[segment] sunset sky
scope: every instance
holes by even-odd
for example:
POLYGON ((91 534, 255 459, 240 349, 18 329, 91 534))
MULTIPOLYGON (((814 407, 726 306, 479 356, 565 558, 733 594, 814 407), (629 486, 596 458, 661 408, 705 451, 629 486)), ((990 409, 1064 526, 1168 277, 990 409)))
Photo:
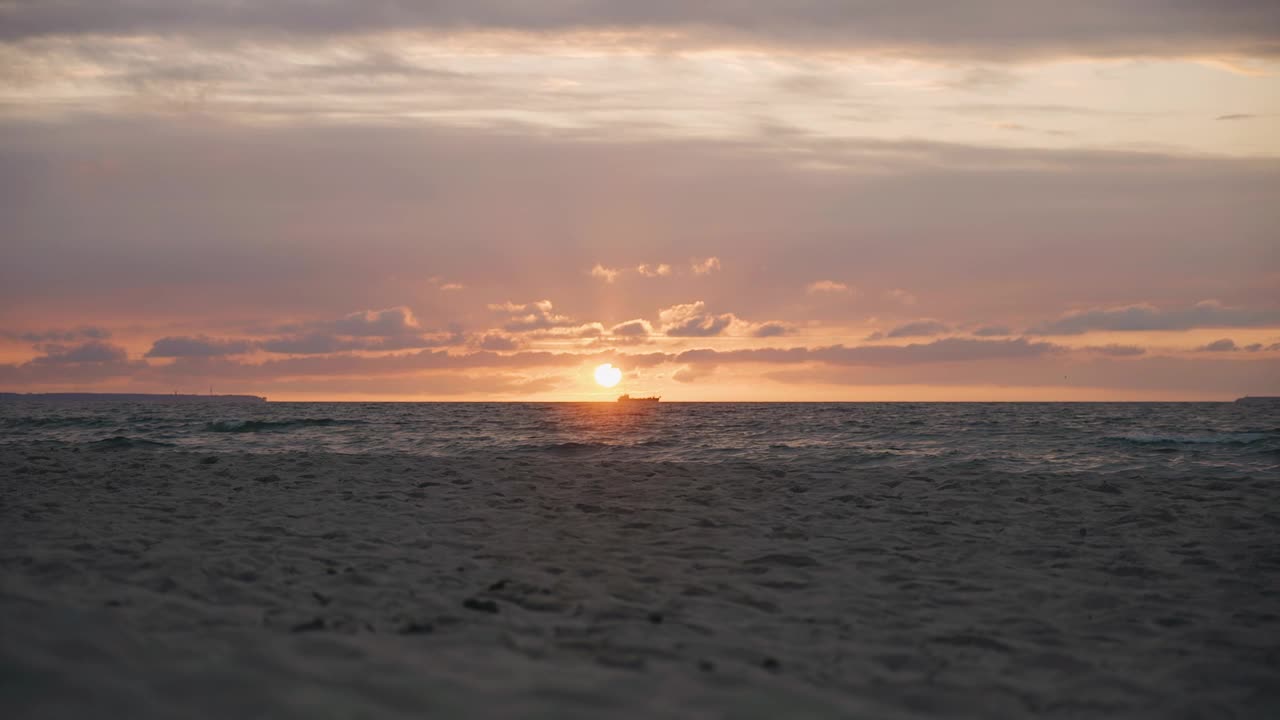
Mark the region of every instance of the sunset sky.
POLYGON ((277 400, 611 400, 622 391, 679 400, 1067 400, 1230 399, 1243 394, 1280 394, 1280 3, 1259 1, 807 0, 786 3, 652 0, 442 1, 0 0, 0 391, 209 392, 261 394, 277 400), (625 373, 616 389, 600 388, 591 371, 607 361, 625 373))

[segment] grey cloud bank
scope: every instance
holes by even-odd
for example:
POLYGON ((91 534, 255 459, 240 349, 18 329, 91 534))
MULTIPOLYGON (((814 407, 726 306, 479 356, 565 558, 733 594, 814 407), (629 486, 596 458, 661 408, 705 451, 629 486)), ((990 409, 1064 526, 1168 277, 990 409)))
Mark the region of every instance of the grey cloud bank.
POLYGON ((445 0, 433 3, 396 0, 356 3, 317 3, 300 0, 263 0, 246 4, 211 0, 66 0, 54 3, 41 0, 19 0, 0 6, 0 36, 12 39, 53 34, 238 33, 335 35, 397 30, 448 32, 479 30, 542 32, 593 30, 676 30, 692 36, 691 43, 760 43, 796 46, 978 56, 1040 56, 1048 54, 1116 55, 1221 52, 1240 54, 1275 54, 1280 33, 1280 12, 1273 3, 1250 0, 1223 0, 1211 3, 1146 0, 1112 3, 1089 0, 1067 3, 1044 0, 976 0, 948 3, 914 0, 892 2, 821 0, 799 3, 777 3, 598 0, 529 3, 506 0, 445 0))
POLYGON ((1232 308, 1215 302, 1205 301, 1188 308, 1163 309, 1149 305, 1143 305, 1073 312, 1049 323, 1032 328, 1027 332, 1039 335, 1076 335, 1091 331, 1170 331, 1204 328, 1266 327, 1280 324, 1280 309, 1232 308))
MULTIPOLYGON (((1011 306, 1047 317, 1074 303, 1116 305, 1177 290, 1185 307, 1204 297, 1222 297, 1227 309, 1199 308, 1182 313, 1216 320, 1246 312, 1257 323, 1275 322, 1269 278, 1278 269, 1272 230, 1280 219, 1267 195, 1280 187, 1280 161, 1182 157, 1142 153, 993 149, 918 142, 860 141, 813 145, 836 169, 808 170, 777 154, 715 141, 623 143, 595 137, 530 137, 508 131, 350 127, 247 128, 215 123, 195 130, 159 122, 92 122, 88 118, 55 125, 8 123, 0 137, 0 201, 10 253, 0 271, 0 324, 19 333, 68 324, 62 315, 41 316, 42 307, 68 307, 87 323, 127 315, 141 317, 338 315, 356 306, 392 308, 386 316, 347 319, 349 326, 298 330, 367 332, 371 322, 407 332, 397 308, 413 297, 414 318, 426 328, 455 321, 479 328, 493 315, 459 308, 459 300, 422 297, 424 277, 444 273, 466 284, 457 299, 539 298, 555 287, 554 310, 526 309, 506 321, 510 331, 565 327, 608 300, 614 324, 696 298, 740 317, 768 319, 812 282, 838 268, 864 292, 812 307, 813 319, 846 319, 851 309, 902 312, 888 293, 905 286, 945 298, 950 323, 981 316, 998 322, 1011 306), (625 259, 641 241, 646 256, 713 255, 736 260, 714 275, 677 275, 643 287, 594 281, 580 272, 604 255, 625 259), (160 307, 130 289, 181 285, 160 307), (1199 252, 1195 242, 1212 233, 1217 239, 1212 257, 1199 252), (610 208, 610 213, 565 214, 570 199, 575 207, 610 208), (973 238, 960 254, 950 251, 957 230, 973 238), (999 286, 1010 272, 1036 281, 1024 286, 999 286), (500 214, 487 209, 494 196, 510 199, 500 214), (1000 306, 983 288, 1000 287, 1000 306), (947 263, 918 262, 946 253, 947 263)), ((1163 311, 1139 309, 1078 314, 1035 328, 1042 333, 1076 333, 1111 326, 1180 326, 1163 311)), ((716 319, 687 329, 706 333, 725 324, 716 319)), ((942 307, 916 305, 914 313, 941 314, 942 307)))

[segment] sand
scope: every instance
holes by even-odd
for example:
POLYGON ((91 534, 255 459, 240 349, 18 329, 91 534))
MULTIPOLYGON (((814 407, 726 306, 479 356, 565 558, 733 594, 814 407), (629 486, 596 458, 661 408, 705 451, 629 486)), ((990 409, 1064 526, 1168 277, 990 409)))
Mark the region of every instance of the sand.
POLYGON ((209 455, 146 449, 76 449, 51 445, 0 446, 0 713, 8 717, 879 717, 1264 717, 1280 711, 1280 486, 1276 478, 1170 482, 1136 476, 1016 476, 958 470, 946 477, 745 464, 608 463, 544 456, 442 458, 305 454, 209 455))

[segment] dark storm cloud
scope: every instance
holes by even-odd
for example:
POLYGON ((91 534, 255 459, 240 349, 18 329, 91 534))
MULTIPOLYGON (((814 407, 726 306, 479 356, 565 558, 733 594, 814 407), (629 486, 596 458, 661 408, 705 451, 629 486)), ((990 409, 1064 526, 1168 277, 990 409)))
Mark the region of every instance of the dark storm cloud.
POLYGON ((254 343, 243 340, 216 339, 203 336, 194 337, 173 336, 161 338, 155 341, 144 357, 166 358, 189 357, 210 357, 241 354, 249 352, 254 348, 254 343))
POLYGON ((452 31, 477 29, 534 32, 585 30, 651 29, 688 31, 698 42, 747 42, 847 49, 891 49, 910 52, 988 56, 1041 55, 1059 53, 1112 55, 1223 52, 1242 54, 1275 54, 1280 27, 1280 8, 1264 0, 1220 0, 1216 2, 1186 2, 1182 0, 1132 0, 1128 2, 1033 0, 971 0, 967 2, 936 2, 932 0, 809 0, 799 3, 764 3, 723 0, 691 3, 684 0, 547 0, 535 3, 506 0, 315 2, 307 0, 261 0, 251 3, 207 0, 18 0, 0 5, 0 36, 11 39, 50 34, 219 33, 282 33, 323 35, 399 30, 452 31))
POLYGON ((1007 336, 1015 334, 1009 327, 993 325, 983 326, 973 330, 972 334, 979 337, 992 337, 1007 336))
POLYGON ((889 338, 912 337, 928 337, 946 333, 950 331, 950 326, 937 320, 923 319, 897 326, 888 331, 884 336, 889 338))
POLYGON ((1162 309, 1148 304, 1068 313, 1057 320, 1032 328, 1027 332, 1037 335, 1075 335, 1093 331, 1174 331, 1198 328, 1231 327, 1266 327, 1280 324, 1280 310, 1230 307, 1214 302, 1205 301, 1186 308, 1162 309))

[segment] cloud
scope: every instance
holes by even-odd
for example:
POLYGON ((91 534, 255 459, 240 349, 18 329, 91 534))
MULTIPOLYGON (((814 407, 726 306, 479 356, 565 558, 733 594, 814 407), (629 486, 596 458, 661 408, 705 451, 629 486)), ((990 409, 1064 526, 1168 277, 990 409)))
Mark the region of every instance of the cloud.
POLYGON ((751 333, 752 337, 761 338, 777 337, 786 335, 793 332, 793 328, 788 324, 776 321, 771 321, 760 324, 751 333))
POLYGON ((946 338, 923 344, 910 344, 905 346, 873 345, 850 347, 839 345, 814 348, 801 347, 784 349, 771 348, 723 351, 704 349, 684 351, 675 358, 676 362, 722 364, 733 363, 795 364, 806 363, 859 366, 880 366, 984 361, 984 360, 1037 358, 1049 354, 1063 352, 1066 348, 1046 342, 1032 342, 1022 338, 1010 340, 983 340, 967 338, 946 338))
POLYGON ((0 36, 11 40, 43 35, 221 33, 276 35, 284 32, 321 37, 392 30, 449 33, 469 30, 535 34, 586 31, 630 32, 695 45, 757 44, 971 57, 1039 57, 1065 54, 1115 56, 1156 55, 1275 54, 1280 14, 1269 2, 1189 3, 1172 0, 1139 0, 1123 3, 1062 3, 1051 0, 976 0, 966 3, 936 3, 931 0, 899 0, 890 4, 871 0, 815 0, 803 3, 691 3, 662 0, 637 4, 631 0, 592 0, 529 5, 501 0, 382 1, 375 3, 315 3, 298 0, 259 0, 228 13, 224 3, 174 0, 20 0, 0 5, 0 36))
MULTIPOLYGON (((506 353, 489 350, 477 350, 469 352, 451 352, 447 350, 425 349, 419 351, 379 355, 333 354, 306 355, 252 362, 223 358, 179 358, 167 365, 152 365, 137 373, 138 379, 162 384, 175 379, 207 378, 228 381, 273 381, 301 377, 334 377, 415 376, 425 372, 456 372, 478 370, 553 368, 565 368, 593 362, 613 362, 621 366, 623 358, 613 352, 584 353, 533 351, 506 353)), ((645 356, 625 356, 629 363, 642 363, 653 359, 645 356)))
POLYGON ((512 351, 517 350, 520 346, 519 341, 512 337, 495 333, 489 333, 480 338, 478 343, 478 347, 483 350, 494 351, 512 351))
POLYGON ((717 368, 713 365, 702 364, 702 365, 687 366, 678 369, 672 375, 672 379, 681 383, 692 383, 698 380, 714 374, 717 368))
POLYGON ((613 336, 633 338, 638 337, 647 337, 654 334, 654 330, 649 321, 642 319, 634 319, 615 325, 609 330, 609 334, 613 336))
POLYGON ((373 310, 351 313, 330 324, 329 328, 334 332, 343 335, 362 336, 392 337, 422 332, 418 322, 409 308, 401 306, 379 310, 373 310))
POLYGON ((980 327, 974 330, 972 334, 979 337, 1007 336, 1015 334, 1009 327, 1000 325, 990 325, 980 327))
POLYGON ((811 295, 818 294, 846 294, 850 292, 850 287, 846 284, 841 282, 830 280, 819 280, 808 284, 806 288, 806 292, 811 295))
POLYGON ((440 292, 454 292, 464 290, 466 286, 463 283, 454 281, 447 281, 443 278, 439 276, 433 276, 428 279, 428 283, 437 287, 440 292))
MULTIPOLYGON (((394 334, 385 337, 362 335, 344 335, 326 330, 302 333, 271 338, 260 341, 255 346, 267 352, 279 354, 299 354, 310 355, 354 351, 388 351, 431 348, 459 345, 465 340, 461 330, 455 327, 446 332, 394 334)), ((329 323, 318 323, 322 328, 329 323)))
POLYGON ((527 304, 518 304, 511 301, 506 301, 502 303, 491 303, 486 306, 492 312, 517 313, 523 312, 530 306, 527 304))
POLYGON ((1280 325, 1280 310, 1229 307, 1213 301, 1203 301, 1187 308, 1162 309, 1147 304, 1071 312, 1054 321, 1031 328, 1028 333, 1036 335, 1074 335, 1094 331, 1126 332, 1131 331, 1174 331, 1198 328, 1261 327, 1280 325))
MULTIPOLYGON (((610 268, 598 263, 590 270, 590 275, 603 280, 607 283, 612 283, 624 273, 633 272, 639 276, 648 278, 671 277, 675 275, 675 269, 670 263, 659 263, 655 264, 643 263, 629 269, 619 268, 610 268)), ((705 262, 714 262, 714 268, 706 267, 695 264, 691 270, 696 274, 703 274, 719 268, 719 261, 715 258, 710 258, 705 262)))
MULTIPOLYGON (((670 337, 711 337, 730 334, 739 336, 774 337, 790 332, 790 326, 785 323, 774 321, 758 324, 742 320, 732 313, 713 313, 708 311, 705 301, 674 305, 660 311, 657 332, 670 337)), ((616 338, 628 338, 633 339, 646 338, 655 334, 655 328, 648 320, 636 319, 614 325, 609 334, 616 338)))
POLYGON ((88 385, 123 377, 136 376, 148 369, 144 361, 129 361, 125 348, 109 343, 95 340, 75 345, 66 345, 58 343, 45 344, 37 347, 43 354, 21 364, 0 364, 0 386, 27 388, 38 386, 61 386, 79 390, 88 385))
POLYGON ((636 267, 636 272, 645 277, 666 277, 672 275, 672 269, 670 265, 666 264, 650 265, 646 264, 642 264, 636 267))
POLYGON ((1250 114, 1227 114, 1216 117, 1216 120, 1223 121, 1228 121, 1250 119, 1257 117, 1256 115, 1250 114))
POLYGON ((70 388, 122 379, 134 390, 165 391, 213 382, 238 392, 331 394, 338 393, 457 395, 495 393, 524 394, 555 389, 563 374, 540 375, 547 370, 581 368, 608 361, 628 371, 665 365, 680 366, 671 377, 676 382, 691 383, 729 365, 788 366, 795 370, 763 372, 756 377, 786 382, 862 385, 912 384, 1044 387, 1068 383, 1074 386, 1147 390, 1260 394, 1278 377, 1274 358, 1183 361, 1166 357, 1131 358, 1132 351, 1091 348, 1075 351, 1043 341, 947 338, 903 346, 882 345, 767 348, 717 351, 713 349, 627 354, 615 351, 575 352, 468 350, 464 352, 433 350, 381 355, 329 354, 254 361, 217 356, 180 356, 163 365, 128 360, 122 347, 85 345, 46 347, 43 357, 20 365, 0 365, 0 386, 70 388))
POLYGON ((618 269, 607 268, 598 263, 589 271, 592 277, 603 279, 607 283, 613 283, 622 271, 618 269))
POLYGON ((886 333, 886 337, 892 338, 907 337, 928 337, 946 333, 950 331, 950 326, 937 320, 929 319, 922 319, 894 327, 886 333))
POLYGON ((1231 338, 1224 338, 1196 348, 1196 352, 1235 352, 1241 350, 1231 338))
POLYGON ((92 341, 76 345, 65 345, 57 343, 44 344, 37 348, 45 354, 30 360, 31 365, 47 365, 51 366, 81 364, 117 364, 127 362, 127 352, 123 347, 100 341, 92 341))
POLYGON ((363 342, 346 339, 327 333, 311 333, 302 335, 274 338, 260 342, 259 346, 264 350, 271 353, 286 354, 326 354, 363 348, 363 342))
POLYGON ((1033 127, 1018 123, 1006 122, 997 122, 992 125, 997 129, 1007 131, 1025 133, 1036 133, 1051 136, 1062 137, 1072 135, 1072 132, 1062 130, 1033 127))
POLYGON ((719 335, 732 325, 737 318, 731 313, 714 314, 707 312, 705 303, 701 300, 693 303, 676 305, 660 311, 659 316, 662 332, 669 337, 710 337, 719 335))
MULTIPOLYGON (((0 216, 23 218, 12 263, 0 263, 0 312, 7 327, 61 327, 79 322, 162 328, 219 335, 241 318, 342 317, 353 308, 395 308, 408 301, 420 330, 457 318, 475 332, 498 328, 507 320, 422 290, 422 267, 458 278, 496 298, 556 298, 552 315, 576 317, 574 324, 530 333, 576 332, 588 307, 611 319, 646 317, 657 324, 655 308, 695 298, 745 317, 771 318, 776 308, 794 309, 781 319, 834 336, 879 307, 851 313, 844 306, 821 318, 795 307, 797 293, 813 278, 835 277, 856 285, 873 304, 898 283, 927 294, 927 307, 901 314, 1020 322, 1019 317, 1051 318, 1081 298, 1104 309, 1146 296, 1178 308, 1212 295, 1239 307, 1268 307, 1268 279, 1274 271, 1273 207, 1261 201, 1276 185, 1275 161, 1172 156, 1155 153, 1023 152, 911 142, 834 145, 832 157, 847 165, 817 173, 728 145, 693 140, 683 143, 614 143, 566 132, 564 142, 515 130, 447 132, 436 129, 369 128, 261 127, 249 132, 214 124, 197 130, 140 123, 88 125, 72 121, 0 134, 0 175, 23 192, 0 197, 0 216), (697 284, 683 262, 674 280, 605 288, 582 273, 596 257, 627 259, 628 244, 583 247, 576 232, 561 231, 545 181, 554 176, 567 192, 607 202, 634 197, 646 217, 680 220, 656 229, 643 257, 685 259, 684 237, 699 237, 698 250, 733 258, 729 273, 697 284), (119 175, 76 194, 88 144, 124 164, 119 175), (524 195, 515 219, 477 211, 495 196, 493 182, 507 177, 524 195), (946 226, 989 230, 966 236, 963 252, 948 252, 946 226), (629 168, 614 196, 600 189, 618 166, 629 168), (379 228, 360 235, 349 218, 377 219, 379 228), (42 307, 67 308, 33 319, 18 314, 42 307), (433 192, 406 192, 403 188, 448 188, 446 203, 433 192), (198 173, 178 161, 195 153, 202 158, 198 173), (281 178, 306 177, 305 194, 281 178), (310 207, 304 218, 278 208, 310 207), (208 325, 186 325, 194 310, 208 325), (50 201, 77 197, 74 209, 50 201), (412 223, 424 213, 440 223, 412 223), (1087 204, 1098 213, 1066 212, 1087 204)), ((331 335, 330 353, 378 346, 381 339, 331 335)))
MULTIPOLYGON (((339 316, 355 308, 395 308, 410 299, 419 325, 435 328, 467 311, 421 294, 419 267, 513 299, 553 296, 563 316, 597 304, 599 284, 583 274, 596 260, 635 249, 611 237, 588 248, 559 229, 552 186, 605 207, 642 205, 636 215, 663 220, 645 251, 656 259, 689 257, 674 238, 702 237, 703 252, 736 257, 730 274, 695 291, 679 284, 693 275, 682 262, 663 305, 696 297, 744 316, 765 318, 816 278, 856 285, 869 302, 889 301, 904 282, 944 304, 948 313, 1005 323, 986 300, 998 286, 1001 306, 1048 319, 1083 297, 1104 308, 1134 297, 1160 297, 1181 305, 1214 295, 1233 305, 1266 303, 1275 209, 1261 198, 1280 185, 1280 166, 1275 161, 1121 152, 1006 150, 923 142, 851 140, 809 147, 832 165, 819 172, 796 166, 779 153, 746 151, 734 144, 702 140, 623 142, 587 133, 550 135, 521 128, 455 129, 359 124, 348 127, 212 124, 191 128, 160 122, 70 120, 36 126, 6 121, 0 134, 0 184, 26 188, 24 194, 0 193, 0 217, 24 217, 20 250, 0 266, 0 307, 62 307, 80 322, 112 326, 199 316, 210 324, 183 332, 208 332, 244 317, 339 316), (524 196, 519 217, 481 211, 493 198, 495 177, 509 178, 524 196), (962 252, 948 254, 948 226, 988 230, 966 239, 962 252), (121 169, 108 180, 85 179, 74 169, 114 163, 121 169), (218 158, 198 172, 176 160, 193 153, 218 158), (1083 215, 1067 212, 1068 203, 1107 210, 1083 215), (1217 240, 1208 256, 1200 240, 1210 232, 1217 240), (284 208, 309 207, 305 222, 284 208), (147 198, 163 199, 162 211, 150 212, 147 198), (203 232, 217 228, 216 252, 203 232), (73 212, 52 199, 75 198, 73 212), (371 217, 383 230, 363 233, 371 217), (999 285, 1013 273, 1027 282, 999 285), (424 187, 448 187, 447 199, 424 187), (420 226, 423 212, 439 221, 420 226), (117 211, 96 213, 99 201, 117 211)), ((651 317, 655 297, 621 291, 611 298, 611 318, 651 317)), ((830 308, 783 321, 852 322, 844 302, 830 308)), ((58 327, 53 313, 34 319, 0 316, 7 327, 58 327)), ((479 311, 463 319, 469 328, 488 328, 493 318, 479 311)), ((616 220, 619 232, 643 218, 629 215, 616 220)))
MULTIPOLYGON (((252 329, 253 334, 272 334, 276 336, 253 343, 253 347, 275 354, 321 354, 351 351, 387 351, 441 347, 461 344, 464 338, 460 328, 454 325, 446 331, 425 330, 409 307, 397 306, 378 310, 356 311, 332 320, 314 320, 252 329)), ((204 342, 168 343, 159 350, 167 353, 171 350, 185 354, 147 355, 151 357, 173 357, 234 354, 252 349, 247 348, 225 353, 227 348, 216 344, 210 345, 207 338, 200 338, 204 342)), ((192 340, 187 337, 172 340, 192 340)))
POLYGON ((598 338, 606 332, 604 326, 598 322, 590 322, 577 325, 571 325, 555 327, 532 331, 523 334, 524 337, 535 339, 551 338, 556 339, 577 339, 598 338))
POLYGON ((254 343, 244 340, 217 339, 204 336, 191 337, 171 336, 155 340, 145 357, 165 358, 188 357, 208 357, 243 354, 254 350, 254 343))
POLYGON ((269 385, 261 386, 248 385, 248 390, 260 394, 303 393, 336 397, 356 395, 386 396, 390 398, 404 398, 406 394, 433 397, 459 398, 463 397, 522 396, 553 391, 560 387, 563 379, 548 376, 532 377, 510 373, 485 373, 473 375, 455 372, 414 375, 408 382, 411 389, 406 392, 406 379, 395 377, 349 378, 336 387, 330 378, 294 378, 271 381, 269 385))
POLYGON ((542 300, 536 302, 520 305, 509 302, 499 305, 490 305, 491 309, 509 313, 513 315, 503 324, 503 330, 520 333, 531 331, 570 327, 575 325, 574 321, 567 316, 556 313, 550 300, 542 300))
POLYGON ((948 88, 973 92, 977 92, 1008 89, 1020 82, 1021 78, 1017 74, 1001 68, 991 67, 972 67, 959 72, 940 84, 948 88))
POLYGON ((712 256, 701 260, 695 259, 691 261, 691 270, 696 275, 705 275, 721 270, 721 262, 718 257, 712 256))
POLYGON ((1097 357, 1086 360, 1065 353, 1043 358, 1036 362, 994 361, 987 363, 865 367, 801 367, 764 373, 766 379, 789 384, 807 384, 820 383, 849 386, 913 385, 938 387, 1035 388, 1040 397, 1049 396, 1052 388, 1074 392, 1105 389, 1103 396, 1142 398, 1144 393, 1157 393, 1159 397, 1231 399, 1242 395, 1271 393, 1280 374, 1280 362, 1272 359, 1245 360, 1207 354, 1192 358, 1153 356, 1138 358, 1097 357))
POLYGON ((104 328, 92 326, 87 326, 69 330, 51 330, 36 332, 28 331, 24 332, 0 330, 0 338, 15 340, 32 343, 43 343, 50 342, 67 343, 82 340, 105 340, 112 336, 110 331, 104 328))
POLYGON ((1146 349, 1138 346, 1115 344, 1109 344, 1102 346, 1087 346, 1085 350, 1103 355, 1115 357, 1129 357, 1142 355, 1146 353, 1146 349))

